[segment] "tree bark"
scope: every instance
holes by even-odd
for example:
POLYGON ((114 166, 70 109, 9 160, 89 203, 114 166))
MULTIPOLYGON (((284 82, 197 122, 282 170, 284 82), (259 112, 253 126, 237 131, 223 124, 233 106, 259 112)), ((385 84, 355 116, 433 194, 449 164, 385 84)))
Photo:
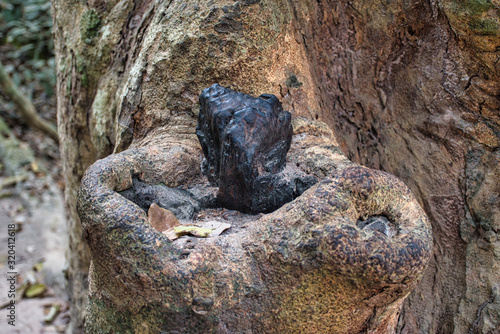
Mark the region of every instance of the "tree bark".
POLYGON ((68 278, 72 308, 72 332, 82 331, 90 255, 81 235, 81 225, 76 210, 76 192, 84 171, 96 160, 132 147, 142 147, 166 140, 181 141, 193 136, 198 110, 197 98, 201 90, 215 83, 254 95, 268 93, 276 95, 293 115, 324 121, 334 129, 345 152, 355 161, 392 172, 403 179, 410 186, 429 215, 436 235, 434 260, 417 292, 410 297, 400 319, 400 332, 465 333, 471 328, 483 334, 498 327, 499 319, 495 285, 498 280, 498 220, 498 165, 498 71, 497 67, 498 19, 495 2, 476 6, 450 1, 422 3, 357 1, 215 1, 211 2, 179 1, 52 1, 58 78, 58 121, 64 170, 70 239, 68 278))
POLYGON ((500 180, 500 101, 499 66, 500 26, 498 2, 454 1, 404 2, 355 1, 349 3, 339 2, 330 6, 323 2, 318 3, 317 12, 323 13, 322 19, 304 26, 305 39, 311 47, 312 62, 319 84, 322 110, 334 110, 325 119, 334 130, 344 151, 353 161, 392 173, 404 180, 416 194, 431 219, 435 240, 435 256, 421 284, 406 301, 399 329, 404 333, 490 333, 500 330, 499 265, 500 180))

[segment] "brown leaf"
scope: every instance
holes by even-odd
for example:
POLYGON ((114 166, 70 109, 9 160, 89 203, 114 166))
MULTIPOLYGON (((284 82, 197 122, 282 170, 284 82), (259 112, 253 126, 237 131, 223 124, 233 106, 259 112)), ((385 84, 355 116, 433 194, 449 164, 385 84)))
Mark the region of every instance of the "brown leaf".
POLYGON ((169 229, 180 225, 179 221, 171 211, 159 207, 156 203, 152 203, 148 211, 148 216, 149 222, 153 228, 160 232, 163 232, 169 229))
POLYGON ((215 221, 211 221, 207 222, 198 222, 193 225, 189 226, 182 226, 169 228, 169 229, 161 232, 171 240, 175 240, 184 235, 188 234, 197 237, 212 237, 219 236, 223 232, 231 227, 231 224, 215 221))

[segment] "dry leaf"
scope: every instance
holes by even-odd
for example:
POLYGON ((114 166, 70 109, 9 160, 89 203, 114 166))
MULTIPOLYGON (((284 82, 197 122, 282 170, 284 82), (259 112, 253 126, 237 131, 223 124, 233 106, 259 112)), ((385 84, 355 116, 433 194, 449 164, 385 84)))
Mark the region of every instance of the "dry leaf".
POLYGON ((199 315, 207 315, 208 313, 209 312, 203 309, 198 309, 193 307, 192 309, 194 313, 198 314, 199 315))
POLYGON ((24 181, 27 180, 28 176, 27 174, 20 174, 15 176, 2 178, 0 180, 0 190, 5 187, 11 186, 24 181))
POLYGON ((41 272, 41 271, 43 268, 43 262, 39 262, 37 263, 33 266, 33 270, 37 272, 41 272))
POLYGON ((156 203, 152 203, 148 211, 148 216, 149 222, 153 228, 160 232, 163 232, 173 227, 181 225, 177 219, 174 214, 170 211, 160 207, 156 203))
POLYGON ((36 164, 38 163, 34 161, 32 162, 31 163, 31 170, 35 173, 36 173, 40 172, 40 168, 38 164, 36 164))
POLYGON ((40 296, 47 290, 46 286, 43 284, 38 283, 38 284, 31 285, 25 292, 24 295, 28 298, 32 298, 40 296))
POLYGON ((196 223, 196 226, 207 229, 211 229, 212 231, 210 234, 211 237, 218 236, 223 232, 231 227, 231 224, 215 221, 207 221, 209 222, 204 222, 196 223))
POLYGON ((61 305, 57 304, 53 304, 50 309, 47 315, 45 316, 44 321, 44 322, 48 324, 52 323, 58 314, 61 308, 61 305))
POLYGON ((166 237, 173 241, 184 235, 190 234, 196 237, 210 237, 219 236, 223 232, 231 227, 231 224, 215 221, 211 221, 207 222, 201 222, 197 223, 193 226, 179 226, 170 228, 162 232, 166 237))
POLYGON ((211 229, 202 228, 195 226, 178 226, 173 228, 174 232, 178 235, 181 236, 183 235, 190 234, 197 237, 205 237, 209 236, 212 231, 211 229))
POLYGON ((171 228, 167 230, 162 232, 167 238, 173 241, 179 238, 179 236, 175 233, 174 228, 171 228))

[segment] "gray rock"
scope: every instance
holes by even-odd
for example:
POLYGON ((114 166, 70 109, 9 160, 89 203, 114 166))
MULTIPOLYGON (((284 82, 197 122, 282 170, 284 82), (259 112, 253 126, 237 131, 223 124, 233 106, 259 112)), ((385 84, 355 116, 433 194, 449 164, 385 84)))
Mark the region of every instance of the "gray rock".
POLYGON ((168 187, 163 184, 153 185, 149 185, 135 178, 133 180, 133 187, 119 193, 122 196, 135 203, 146 212, 148 212, 150 205, 154 203, 163 208, 169 210, 180 220, 187 220, 192 219, 194 213, 200 210, 200 203, 192 197, 188 191, 181 189, 168 187))
POLYGON ((397 229, 394 223, 393 223, 386 217, 382 215, 376 215, 374 216, 370 216, 364 220, 358 220, 356 224, 358 227, 367 230, 378 231, 384 234, 388 237, 394 237, 397 233, 397 229))

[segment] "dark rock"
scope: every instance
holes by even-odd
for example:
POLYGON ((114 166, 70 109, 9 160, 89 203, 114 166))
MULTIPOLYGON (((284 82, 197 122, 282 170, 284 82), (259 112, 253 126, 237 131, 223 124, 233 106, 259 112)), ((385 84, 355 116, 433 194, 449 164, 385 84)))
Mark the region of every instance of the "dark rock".
POLYGON ((382 215, 377 215, 371 216, 364 220, 359 219, 356 224, 360 228, 367 230, 379 231, 389 237, 392 237, 397 234, 397 229, 394 223, 393 223, 386 217, 382 215))
MULTIPOLYGON (((284 204, 291 201, 302 194, 306 190, 319 181, 317 181, 316 177, 306 174, 295 168, 288 168, 279 173, 266 175, 257 177, 253 184, 254 192, 250 198, 250 212, 271 212, 280 207, 284 204)), ((219 203, 224 206, 225 203, 219 203)))
POLYGON ((180 220, 188 220, 192 218, 194 213, 200 210, 200 205, 186 190, 168 187, 163 184, 153 185, 149 185, 135 178, 133 180, 133 187, 119 193, 119 194, 138 205, 140 207, 147 213, 152 203, 154 203, 163 208, 169 210, 180 220))
POLYGON ((195 185, 185 189, 193 199, 199 203, 200 208, 213 208, 217 207, 217 196, 218 188, 214 187, 211 187, 203 185, 195 185))
POLYGON ((283 173, 286 163, 286 154, 290 147, 292 135, 291 114, 283 109, 276 96, 265 94, 257 98, 215 84, 209 88, 205 89, 200 96, 200 110, 197 130, 197 134, 203 150, 205 158, 202 164, 202 170, 212 184, 219 186, 218 203, 224 207, 245 212, 270 212, 290 201, 311 185, 315 183, 316 179, 298 171, 283 173))

